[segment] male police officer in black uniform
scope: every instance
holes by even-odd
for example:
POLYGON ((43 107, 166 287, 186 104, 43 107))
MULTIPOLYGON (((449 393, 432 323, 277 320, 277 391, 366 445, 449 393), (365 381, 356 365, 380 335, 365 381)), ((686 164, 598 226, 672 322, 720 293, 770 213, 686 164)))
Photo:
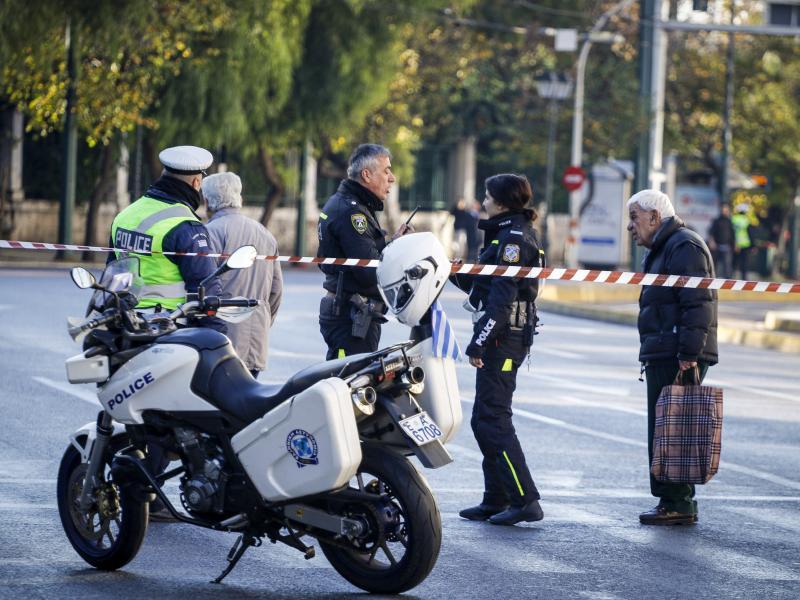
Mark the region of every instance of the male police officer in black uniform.
MULTIPOLYGON (((468 309, 474 313, 474 335, 465 352, 476 369, 476 393, 471 425, 482 454, 485 491, 480 505, 460 511, 460 516, 472 520, 489 520, 491 524, 512 525, 522 521, 538 521, 544 517, 538 501, 540 496, 529 471, 511 419, 511 403, 516 384, 516 375, 532 344, 536 319, 534 302, 538 292, 538 280, 502 277, 453 275, 450 279, 463 290, 469 292, 468 309)), ((480 264, 532 267, 543 266, 543 254, 539 249, 532 223, 536 216, 534 210, 524 208, 532 196, 530 185, 525 176, 502 174, 486 179, 486 197, 484 203, 489 218, 480 222, 478 227, 485 231, 485 246, 478 259, 480 264)))
MULTIPOLYGON (((396 180, 391 169, 391 153, 385 147, 374 144, 362 144, 350 156, 346 180, 342 181, 336 193, 328 199, 321 212, 318 226, 319 248, 318 257, 378 259, 387 242, 386 233, 377 222, 377 212, 382 211, 392 185, 396 180)), ((326 276, 323 286, 327 293, 320 303, 320 329, 328 348, 326 359, 340 358, 348 355, 377 350, 380 338, 380 326, 384 319, 385 308, 378 291, 376 269, 319 265, 326 276)), ((392 239, 412 231, 409 225, 401 225, 392 239)))

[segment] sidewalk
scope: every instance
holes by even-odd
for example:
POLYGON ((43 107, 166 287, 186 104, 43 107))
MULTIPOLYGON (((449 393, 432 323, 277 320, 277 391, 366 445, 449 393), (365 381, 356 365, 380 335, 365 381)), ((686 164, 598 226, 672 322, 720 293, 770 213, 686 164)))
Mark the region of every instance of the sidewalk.
MULTIPOLYGON (((718 342, 723 343, 733 343, 747 346, 800 354, 800 299, 797 295, 721 290, 719 294, 718 317, 718 342)), ((537 304, 543 310, 558 314, 635 326, 637 322, 639 286, 566 282, 546 282, 537 304)))

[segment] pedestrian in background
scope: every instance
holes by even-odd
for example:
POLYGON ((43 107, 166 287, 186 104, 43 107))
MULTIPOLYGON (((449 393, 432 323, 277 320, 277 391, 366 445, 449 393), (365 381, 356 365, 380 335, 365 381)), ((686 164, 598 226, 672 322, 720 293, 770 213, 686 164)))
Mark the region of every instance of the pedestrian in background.
MULTIPOLYGON (((231 270, 221 276, 222 292, 225 297, 242 297, 259 299, 259 304, 249 318, 239 323, 228 323, 228 335, 238 355, 255 378, 267 366, 269 330, 276 318, 281 301, 283 283, 280 263, 272 260, 259 260, 249 269, 231 270)), ((229 254, 244 245, 254 245, 259 255, 278 256, 277 240, 262 224, 242 213, 242 185, 240 177, 230 171, 209 176, 202 183, 202 189, 209 215, 208 230, 212 246, 216 252, 229 254)))
MULTIPOLYGON (((484 493, 480 505, 459 511, 462 518, 505 525, 542 520, 543 512, 539 504, 540 495, 534 483, 513 425, 511 407, 518 369, 529 353, 535 331, 536 313, 534 302, 538 293, 538 279, 453 275, 451 281, 470 296, 464 306, 473 313, 474 331, 472 340, 465 352, 471 365, 476 368, 476 394, 471 421, 471 426, 483 456, 484 493)), ((532 225, 537 216, 534 210, 527 207, 532 198, 531 185, 523 175, 501 174, 487 178, 484 205, 488 218, 479 222, 479 226, 485 233, 486 243, 478 258, 480 264, 526 267, 543 267, 542 253, 532 225)))
MULTIPOLYGON (((391 166, 391 152, 386 148, 376 144, 364 144, 357 147, 349 159, 347 177, 323 206, 318 225, 318 257, 342 258, 378 259, 387 243, 386 233, 377 222, 377 213, 382 211, 395 179, 391 166)), ((320 303, 319 324, 327 349, 326 360, 377 350, 386 311, 378 289, 375 269, 319 265, 325 276, 323 287, 326 292, 320 303)), ((402 224, 391 239, 413 231, 409 225, 402 224)))
POLYGON ((751 225, 753 224, 749 215, 749 206, 743 203, 736 206, 736 214, 732 217, 732 221, 735 232, 735 240, 736 244, 735 257, 735 267, 739 270, 741 279, 746 280, 748 276, 749 262, 749 257, 752 251, 751 225))
POLYGON ((478 256, 479 246, 478 223, 480 219, 479 210, 475 208, 476 202, 467 202, 461 197, 455 207, 450 211, 454 218, 454 233, 457 241, 460 254, 459 258, 461 258, 469 262, 474 262, 478 256))
MULTIPOLYGON (((710 365, 717 364, 717 291, 708 289, 654 286, 643 286, 640 292, 638 326, 640 341, 639 358, 646 376, 647 390, 648 452, 652 463, 656 402, 663 387, 673 384, 679 372, 697 368, 701 383, 710 365)), ((649 249, 644 258, 643 272, 703 277, 714 277, 713 262, 709 251, 701 236, 689 229, 677 215, 668 196, 657 190, 648 189, 639 192, 628 199, 629 221, 627 228, 636 244, 649 249)), ((639 515, 640 523, 651 525, 691 524, 697 521, 697 506, 694 485, 658 481, 650 474, 651 494, 659 499, 658 506, 639 515)))
POLYGON ((727 279, 733 277, 733 260, 736 244, 735 238, 736 236, 730 214, 730 207, 727 203, 720 206, 720 213, 712 222, 709 229, 709 247, 714 257, 717 276, 727 279))

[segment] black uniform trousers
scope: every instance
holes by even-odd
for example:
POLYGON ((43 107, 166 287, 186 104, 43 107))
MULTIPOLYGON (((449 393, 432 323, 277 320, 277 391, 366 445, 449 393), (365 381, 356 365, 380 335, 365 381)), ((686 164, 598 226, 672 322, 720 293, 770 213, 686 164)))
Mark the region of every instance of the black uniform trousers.
MULTIPOLYGON (((656 409, 656 404, 663 387, 673 384, 679 370, 679 363, 677 359, 648 362, 645 367, 645 373, 647 385, 647 398, 648 466, 652 464, 656 409)), ((651 494, 660 499, 659 504, 669 510, 689 514, 697 514, 697 504, 694 499, 695 493, 695 485, 659 481, 650 473, 649 477, 651 494)), ((704 379, 709 367, 708 363, 698 362, 700 381, 704 379)))
POLYGON ((512 422, 512 397, 516 387, 517 371, 528 351, 522 346, 521 335, 512 335, 490 342, 483 357, 484 366, 476 370, 476 396, 471 421, 471 426, 483 457, 484 490, 483 503, 497 506, 507 504, 521 506, 540 497, 529 470, 512 422))
POLYGON ((333 297, 327 296, 321 300, 319 318, 320 331, 327 346, 326 360, 331 360, 360 353, 373 352, 378 349, 381 335, 381 323, 373 319, 364 338, 357 338, 352 336, 353 321, 350 317, 351 304, 347 302, 341 309, 339 317, 333 313, 333 297))

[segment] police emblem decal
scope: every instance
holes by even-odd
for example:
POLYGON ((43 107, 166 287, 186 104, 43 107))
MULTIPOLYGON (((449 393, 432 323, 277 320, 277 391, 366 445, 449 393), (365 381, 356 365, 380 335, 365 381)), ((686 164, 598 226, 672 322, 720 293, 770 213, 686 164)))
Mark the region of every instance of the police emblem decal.
POLYGON ((519 262, 520 258, 520 249, 519 245, 515 244, 509 244, 505 246, 503 253, 503 261, 510 263, 515 263, 519 262))
POLYGON ((365 215, 361 213, 356 213, 351 215, 351 222, 354 228, 358 233, 363 235, 367 230, 367 219, 365 215))
POLYGON ((293 456, 297 463, 298 468, 302 468, 308 465, 318 465, 318 448, 317 443, 313 435, 302 429, 295 429, 288 434, 286 442, 287 451, 293 456))

